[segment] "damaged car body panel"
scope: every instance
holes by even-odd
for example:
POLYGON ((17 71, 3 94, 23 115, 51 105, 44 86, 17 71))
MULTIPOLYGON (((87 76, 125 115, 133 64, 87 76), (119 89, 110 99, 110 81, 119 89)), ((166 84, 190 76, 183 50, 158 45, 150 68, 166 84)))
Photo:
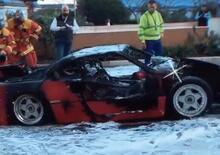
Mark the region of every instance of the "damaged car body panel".
POLYGON ((16 77, 5 78, 0 85, 1 97, 0 103, 1 111, 0 124, 5 125, 12 124, 35 125, 50 123, 65 124, 85 121, 90 122, 100 122, 111 121, 126 122, 145 121, 151 119, 158 119, 167 116, 171 116, 189 118, 199 116, 206 112, 213 100, 215 94, 212 86, 207 79, 202 76, 205 72, 199 72, 199 61, 191 61, 183 60, 177 61, 171 58, 161 57, 153 57, 151 65, 145 65, 144 60, 148 54, 128 45, 121 44, 117 45, 109 45, 92 47, 79 50, 56 62, 48 66, 39 68, 28 74, 16 77))
POLYGON ((180 65, 187 64, 187 67, 183 70, 184 76, 190 75, 193 76, 199 77, 206 81, 209 84, 213 91, 214 95, 214 101, 218 102, 220 98, 219 94, 220 90, 220 80, 219 82, 220 76, 219 72, 220 70, 220 65, 216 64, 213 62, 206 61, 204 60, 200 60, 193 58, 183 58, 179 64, 180 65))

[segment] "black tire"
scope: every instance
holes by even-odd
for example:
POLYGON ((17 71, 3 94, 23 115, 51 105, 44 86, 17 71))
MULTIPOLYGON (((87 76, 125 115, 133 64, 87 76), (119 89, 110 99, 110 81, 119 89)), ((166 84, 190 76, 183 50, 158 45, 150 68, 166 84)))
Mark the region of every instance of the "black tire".
POLYGON ((33 95, 28 94, 25 94, 18 96, 13 103, 13 113, 15 117, 15 118, 19 123, 20 124, 29 126, 42 125, 45 119, 45 108, 41 100, 37 97, 33 95))
POLYGON ((171 118, 190 118, 197 117, 202 115, 210 108, 211 104, 213 101, 213 92, 208 83, 200 78, 191 76, 188 76, 183 78, 182 82, 178 82, 175 84, 171 90, 169 97, 167 111, 167 115, 171 118))

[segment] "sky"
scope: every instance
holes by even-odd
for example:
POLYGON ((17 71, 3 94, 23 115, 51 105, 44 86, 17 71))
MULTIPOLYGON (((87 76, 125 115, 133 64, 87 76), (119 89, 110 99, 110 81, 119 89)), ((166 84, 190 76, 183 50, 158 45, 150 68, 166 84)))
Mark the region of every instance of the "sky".
POLYGON ((193 0, 181 0, 183 1, 177 0, 158 0, 158 3, 165 4, 165 5, 169 5, 170 3, 170 5, 181 6, 193 6, 194 4, 193 5, 193 0))
MULTIPOLYGON (((193 5, 193 0, 186 0, 182 1, 178 0, 157 0, 157 3, 159 3, 163 5, 178 6, 193 6, 194 4, 193 5)), ((141 1, 139 0, 133 0, 133 4, 134 6, 138 4, 137 1, 141 1)), ((126 4, 127 1, 130 2, 132 1, 130 0, 121 0, 126 4)))

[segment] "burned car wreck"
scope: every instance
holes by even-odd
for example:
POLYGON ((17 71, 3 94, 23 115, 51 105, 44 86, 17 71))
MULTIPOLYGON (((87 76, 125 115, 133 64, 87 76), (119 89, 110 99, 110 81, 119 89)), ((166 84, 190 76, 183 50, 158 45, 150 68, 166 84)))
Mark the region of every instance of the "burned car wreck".
POLYGON ((117 44, 91 47, 79 50, 56 62, 47 66, 38 68, 31 73, 27 73, 19 67, 13 68, 14 74, 11 74, 10 69, 5 70, 3 65, 0 69, 1 73, 0 96, 0 125, 18 124, 29 125, 50 124, 54 123, 59 124, 75 123, 84 121, 89 122, 103 122, 107 121, 130 122, 145 121, 151 119, 157 119, 166 117, 185 118, 197 117, 205 113, 209 108, 214 100, 218 100, 219 84, 218 80, 219 72, 219 66, 210 63, 192 59, 175 60, 171 58, 161 57, 152 57, 152 64, 146 65, 142 62, 147 55, 146 53, 126 44, 117 44))

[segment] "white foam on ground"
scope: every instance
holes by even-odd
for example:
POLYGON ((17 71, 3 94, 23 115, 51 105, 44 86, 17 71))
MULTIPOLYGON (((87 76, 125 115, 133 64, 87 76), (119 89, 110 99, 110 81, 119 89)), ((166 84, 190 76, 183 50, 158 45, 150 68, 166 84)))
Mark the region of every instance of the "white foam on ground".
POLYGON ((220 148, 220 120, 216 118, 196 118, 198 119, 174 121, 166 121, 147 124, 149 125, 134 126, 130 127, 111 122, 107 123, 90 124, 88 123, 76 124, 65 126, 26 127, 0 127, 0 137, 1 141, 0 146, 0 154, 8 154, 6 155, 14 154, 18 155, 25 154, 30 154, 34 155, 41 154, 53 154, 58 155, 62 154, 69 155, 82 155, 86 154, 91 155, 128 155, 156 155, 160 154, 171 155, 193 155, 197 154, 202 155, 215 155, 219 154, 220 148))

